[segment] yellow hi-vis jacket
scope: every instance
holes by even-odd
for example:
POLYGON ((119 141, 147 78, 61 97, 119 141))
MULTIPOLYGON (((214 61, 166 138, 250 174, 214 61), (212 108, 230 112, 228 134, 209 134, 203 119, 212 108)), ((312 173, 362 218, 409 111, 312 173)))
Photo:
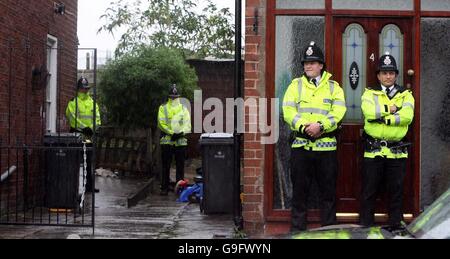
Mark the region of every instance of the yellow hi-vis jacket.
POLYGON ((158 126, 163 133, 163 135, 160 140, 160 145, 187 146, 187 140, 184 136, 175 141, 171 140, 173 133, 182 133, 186 134, 191 132, 191 121, 190 114, 187 108, 185 107, 177 100, 177 103, 170 99, 164 104, 159 107, 158 118, 158 126))
MULTIPOLYGON (((396 94, 391 100, 380 86, 373 88, 367 88, 362 96, 362 110, 365 118, 364 131, 370 136, 375 139, 394 142, 401 141, 406 135, 408 131, 408 127, 412 122, 414 115, 414 111, 415 101, 411 91, 397 85, 391 90, 397 92, 390 95, 396 94), (395 114, 391 114, 389 107, 393 105, 399 108, 395 114), (372 121, 377 119, 380 121, 372 121)), ((392 159, 401 158, 408 158, 408 152, 395 152, 384 145, 381 149, 370 152, 365 152, 364 157, 369 158, 373 158, 377 156, 381 156, 392 159)))
MULTIPOLYGON (((76 97, 71 100, 68 104, 66 111, 66 117, 69 122, 71 128, 75 129, 80 131, 85 128, 89 128, 93 129, 94 120, 94 102, 88 93, 83 93, 79 92, 76 97)), ((96 126, 101 125, 100 113, 98 105, 96 105, 96 126)))
MULTIPOLYGON (((346 111, 346 107, 344 93, 342 89, 337 82, 330 80, 332 75, 325 71, 322 75, 321 80, 317 88, 313 83, 309 82, 306 76, 299 78, 293 80, 286 91, 283 101, 283 115, 286 122, 295 133, 300 130, 304 130, 304 126, 309 123, 321 122, 324 127, 324 133, 329 133, 336 130, 339 122, 343 119, 346 111)), ((337 147, 337 142, 335 137, 325 137, 312 141, 297 136, 292 144, 292 148, 298 148, 303 147, 309 150, 316 151, 334 151, 337 147)))

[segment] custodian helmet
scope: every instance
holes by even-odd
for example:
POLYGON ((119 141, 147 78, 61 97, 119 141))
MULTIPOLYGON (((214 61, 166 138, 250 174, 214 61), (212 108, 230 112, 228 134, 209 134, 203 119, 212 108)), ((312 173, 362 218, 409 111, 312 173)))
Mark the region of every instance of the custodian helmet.
POLYGON ((303 66, 304 64, 304 62, 312 62, 317 61, 322 64, 325 64, 324 57, 322 50, 316 45, 314 41, 312 41, 305 49, 303 53, 302 59, 301 62, 303 66))
POLYGON ((174 85, 170 86, 169 95, 167 95, 171 98, 176 98, 180 96, 177 89, 176 84, 172 84, 174 85))
POLYGON ((386 52, 385 55, 381 56, 379 60, 378 68, 377 69, 377 73, 379 73, 381 71, 395 71, 397 75, 399 73, 396 62, 395 58, 388 52, 386 52))
POLYGON ((80 90, 80 88, 83 89, 88 89, 90 88, 89 83, 87 79, 88 78, 82 77, 78 80, 77 86, 80 90))

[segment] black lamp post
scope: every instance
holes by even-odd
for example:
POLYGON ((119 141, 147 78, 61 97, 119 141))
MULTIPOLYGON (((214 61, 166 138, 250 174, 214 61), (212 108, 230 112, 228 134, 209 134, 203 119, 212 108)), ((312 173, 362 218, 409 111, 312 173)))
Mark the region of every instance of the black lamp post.
MULTIPOLYGON (((237 108, 235 105, 234 110, 234 161, 233 186, 233 215, 235 226, 238 230, 243 230, 243 222, 241 206, 241 200, 240 196, 241 192, 240 173, 240 142, 241 134, 237 130, 237 120, 238 116, 237 112, 237 108)), ((235 0, 235 81, 234 98, 237 99, 242 97, 242 71, 241 48, 241 34, 242 36, 241 27, 241 18, 242 0, 235 0)))

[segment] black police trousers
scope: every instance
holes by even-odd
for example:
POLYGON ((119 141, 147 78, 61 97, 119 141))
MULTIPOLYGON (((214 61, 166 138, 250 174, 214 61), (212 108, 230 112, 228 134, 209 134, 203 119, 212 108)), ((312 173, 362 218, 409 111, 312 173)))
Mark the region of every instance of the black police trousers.
POLYGON ((186 148, 187 147, 183 146, 178 147, 171 145, 161 145, 162 153, 162 165, 161 186, 161 190, 167 191, 169 186, 170 180, 170 169, 173 158, 175 155, 176 167, 176 183, 180 180, 184 179, 184 168, 186 148))
POLYGON ((382 188, 386 190, 388 195, 388 201, 389 225, 394 226, 398 226, 403 218, 402 208, 403 188, 404 179, 406 172, 406 159, 389 159, 382 157, 377 157, 373 159, 369 158, 364 158, 364 169, 362 175, 362 183, 360 215, 360 224, 366 226, 373 226, 374 224, 375 203, 377 195, 382 188), (381 185, 385 183, 385 187, 381 185))
POLYGON ((302 148, 293 148, 291 155, 291 179, 293 188, 291 204, 292 204, 291 213, 291 227, 293 231, 298 230, 302 231, 307 229, 307 201, 312 181, 315 180, 318 184, 320 195, 321 222, 322 226, 336 224, 336 199, 337 163, 337 151, 308 151, 302 148))

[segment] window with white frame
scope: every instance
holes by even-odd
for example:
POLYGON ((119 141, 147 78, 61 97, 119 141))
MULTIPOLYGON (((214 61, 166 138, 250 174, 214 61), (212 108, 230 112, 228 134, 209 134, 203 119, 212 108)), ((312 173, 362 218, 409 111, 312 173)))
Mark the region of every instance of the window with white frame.
POLYGON ((56 37, 49 35, 47 37, 47 70, 49 74, 49 79, 47 83, 46 90, 46 101, 45 112, 46 128, 46 132, 51 133, 56 133, 57 111, 57 79, 58 57, 57 59, 58 51, 58 41, 56 37))

